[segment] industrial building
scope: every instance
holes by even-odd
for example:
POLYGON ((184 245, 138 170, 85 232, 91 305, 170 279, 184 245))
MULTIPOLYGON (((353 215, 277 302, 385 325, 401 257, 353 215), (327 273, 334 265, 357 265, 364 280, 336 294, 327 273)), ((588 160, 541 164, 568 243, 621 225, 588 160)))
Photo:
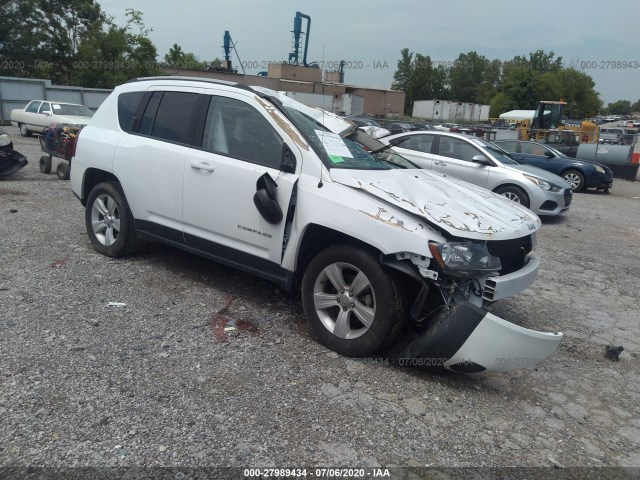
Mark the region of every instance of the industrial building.
POLYGON ((267 72, 262 72, 258 75, 249 75, 241 74, 232 66, 231 52, 236 50, 229 31, 225 31, 223 40, 224 60, 224 67, 205 71, 167 68, 163 69, 166 75, 181 75, 203 77, 229 81, 248 86, 259 86, 282 92, 309 106, 316 107, 341 115, 368 115, 392 118, 396 118, 404 115, 405 92, 349 85, 344 82, 344 62, 340 62, 340 70, 334 71, 322 71, 316 62, 307 62, 307 56, 311 23, 311 17, 300 12, 296 12, 292 34, 292 49, 287 60, 280 63, 269 63, 267 72), (307 22, 303 32, 303 21, 307 22))
POLYGON ((289 93, 297 100, 310 106, 319 107, 337 114, 346 115, 369 115, 391 117, 398 117, 404 115, 405 92, 348 85, 338 81, 336 72, 326 72, 324 81, 321 69, 283 63, 269 65, 268 76, 254 75, 246 75, 229 71, 207 71, 176 69, 163 69, 167 75, 184 75, 211 78, 235 82, 247 86, 260 86, 289 93))

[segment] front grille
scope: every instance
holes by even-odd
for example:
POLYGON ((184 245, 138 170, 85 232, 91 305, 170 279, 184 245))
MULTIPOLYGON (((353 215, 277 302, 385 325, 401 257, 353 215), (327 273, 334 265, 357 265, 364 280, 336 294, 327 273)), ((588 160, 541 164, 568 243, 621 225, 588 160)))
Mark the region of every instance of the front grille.
POLYGON ((487 246, 490 254, 499 258, 501 262, 502 268, 499 272, 502 276, 516 271, 524 266, 526 256, 532 249, 532 238, 530 234, 529 236, 509 240, 499 241, 488 241, 487 246))
POLYGON ((571 189, 566 189, 564 193, 565 206, 569 206, 571 203, 573 194, 571 189))

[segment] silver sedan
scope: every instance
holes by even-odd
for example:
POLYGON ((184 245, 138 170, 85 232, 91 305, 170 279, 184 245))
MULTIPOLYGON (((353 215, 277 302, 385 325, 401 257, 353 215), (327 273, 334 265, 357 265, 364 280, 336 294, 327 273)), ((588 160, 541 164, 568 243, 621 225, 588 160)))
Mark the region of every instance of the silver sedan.
POLYGON ((562 178, 547 171, 527 165, 519 164, 502 149, 494 144, 479 138, 454 133, 434 131, 416 131, 392 135, 379 140, 384 143, 393 145, 396 151, 422 168, 433 170, 458 178, 498 193, 529 208, 539 215, 557 215, 567 211, 573 198, 570 184, 562 178))

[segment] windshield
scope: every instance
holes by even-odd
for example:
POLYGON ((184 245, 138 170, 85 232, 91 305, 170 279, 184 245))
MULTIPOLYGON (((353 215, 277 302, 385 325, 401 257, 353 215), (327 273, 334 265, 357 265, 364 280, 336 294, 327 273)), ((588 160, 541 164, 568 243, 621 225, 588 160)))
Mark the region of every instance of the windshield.
POLYGON ((86 107, 81 105, 65 104, 60 104, 52 103, 53 113, 57 115, 61 115, 80 116, 92 117, 93 113, 86 107))
POLYGON ((360 145, 347 138, 343 138, 336 134, 331 132, 318 122, 299 111, 288 107, 283 107, 289 118, 308 141, 313 149, 327 167, 332 168, 367 170, 386 170, 397 167, 391 165, 382 159, 375 158, 364 150, 360 145))

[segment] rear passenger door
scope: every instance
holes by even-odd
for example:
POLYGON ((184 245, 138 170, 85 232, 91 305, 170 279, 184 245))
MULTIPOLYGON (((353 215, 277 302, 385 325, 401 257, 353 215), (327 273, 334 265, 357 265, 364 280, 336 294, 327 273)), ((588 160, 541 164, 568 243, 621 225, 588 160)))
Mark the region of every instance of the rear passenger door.
MULTIPOLYGON (((266 173, 277 183, 277 201, 286 217, 297 175, 280 171, 283 146, 288 135, 260 105, 254 95, 212 89, 205 112, 201 116, 202 132, 200 145, 187 153, 183 176, 183 211, 185 243, 193 248, 236 265, 244 265, 267 276, 279 274, 283 249, 285 218, 277 224, 271 224, 262 217, 254 204, 258 179, 266 173)), ((293 142, 287 141, 288 146, 296 157, 298 173, 301 166, 301 154, 293 142)), ((281 117, 280 124, 288 121, 281 117)))
POLYGON ((433 160, 433 169, 440 172, 471 183, 486 188, 490 167, 471 160, 476 155, 482 155, 486 157, 483 152, 469 142, 462 138, 443 136, 438 136, 439 140, 433 160))
POLYGON ((147 91, 133 118, 121 127, 125 130, 131 131, 131 135, 125 135, 118 145, 114 160, 114 172, 120 180, 138 228, 147 232, 179 243, 183 243, 182 220, 182 194, 184 167, 187 155, 193 142, 195 125, 199 106, 202 98, 201 89, 175 87, 170 91, 160 88, 154 88, 147 91))

